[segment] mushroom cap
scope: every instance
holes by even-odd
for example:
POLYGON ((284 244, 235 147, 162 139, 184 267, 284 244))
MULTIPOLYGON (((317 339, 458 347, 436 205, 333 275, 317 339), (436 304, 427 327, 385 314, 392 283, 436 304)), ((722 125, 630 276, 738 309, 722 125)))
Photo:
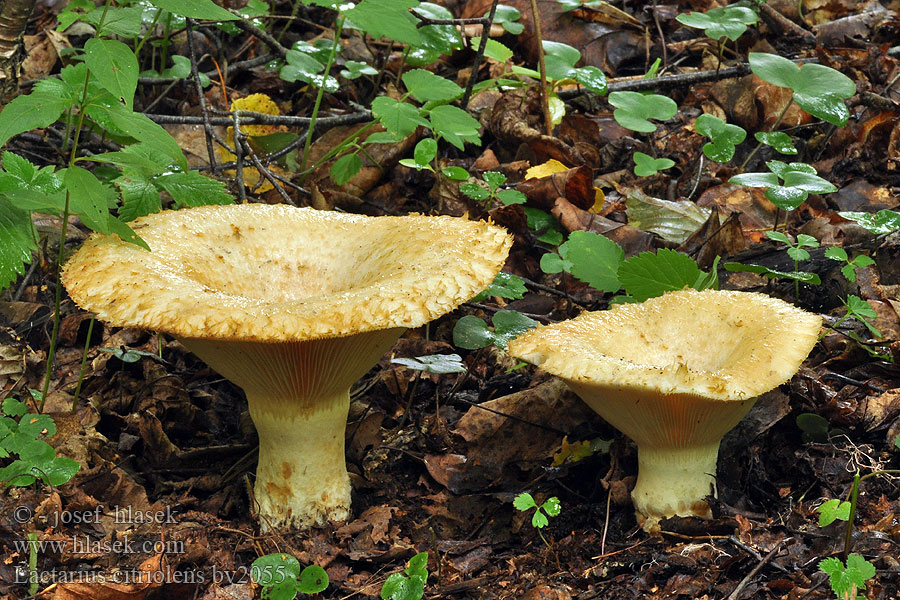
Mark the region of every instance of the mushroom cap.
POLYGON ((588 312, 570 320, 530 330, 508 343, 510 353, 570 382, 576 390, 599 386, 618 389, 625 393, 652 392, 661 395, 685 395, 713 401, 741 401, 753 398, 783 383, 795 373, 816 342, 823 319, 780 300, 758 293, 709 290, 680 290, 641 303, 617 305, 606 311, 588 312))
POLYGON ((369 217, 280 205, 244 204, 165 211, 137 219, 130 225, 152 249, 152 253, 112 235, 93 234, 65 265, 61 279, 73 301, 113 325, 152 329, 181 337, 269 342, 299 341, 342 336, 388 328, 418 327, 452 310, 488 286, 504 264, 513 238, 493 224, 450 217, 369 217))

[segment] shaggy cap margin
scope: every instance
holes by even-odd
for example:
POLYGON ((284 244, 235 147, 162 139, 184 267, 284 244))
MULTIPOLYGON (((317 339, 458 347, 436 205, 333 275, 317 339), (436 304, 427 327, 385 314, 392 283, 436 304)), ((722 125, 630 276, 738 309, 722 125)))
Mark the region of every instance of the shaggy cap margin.
POLYGON ((149 329, 184 337, 269 342, 302 341, 395 327, 416 328, 450 311, 488 286, 502 267, 512 243, 512 236, 496 225, 444 216, 370 217, 280 205, 248 204, 201 207, 156 213, 131 222, 132 227, 151 248, 152 253, 112 235, 93 234, 65 265, 61 279, 75 303, 113 325, 149 329))
POLYGON ((687 394, 720 401, 735 401, 753 398, 787 381, 796 371, 816 343, 823 318, 778 299, 758 293, 709 290, 680 290, 639 303, 617 305, 606 311, 588 312, 570 320, 530 330, 509 342, 509 353, 564 379, 580 385, 614 386, 624 390, 655 390, 662 394, 687 394))

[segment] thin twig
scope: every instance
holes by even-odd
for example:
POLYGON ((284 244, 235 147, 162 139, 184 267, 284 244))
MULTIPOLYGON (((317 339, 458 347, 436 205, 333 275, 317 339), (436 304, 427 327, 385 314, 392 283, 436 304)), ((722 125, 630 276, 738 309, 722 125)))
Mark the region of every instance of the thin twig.
POLYGON ((296 203, 289 197, 280 183, 273 176, 272 172, 265 166, 261 162, 247 141, 243 140, 241 141, 244 150, 251 161, 262 176, 265 177, 286 203, 296 206, 296 203))
POLYGON ((784 543, 792 539, 793 538, 786 538, 779 541, 773 549, 747 574, 728 597, 727 600, 737 600, 737 599, 742 591, 767 563, 771 561, 784 543))
POLYGON ((191 69, 191 74, 194 82, 195 90, 198 96, 198 101, 201 109, 202 121, 206 135, 206 143, 208 154, 208 159, 214 175, 220 175, 220 170, 217 165, 217 161, 213 144, 213 132, 205 96, 200 80, 197 64, 197 60, 193 37, 193 19, 186 18, 187 39, 191 69))
POLYGON ((233 137, 235 148, 235 161, 236 165, 235 172, 236 172, 235 181, 239 198, 243 202, 247 201, 245 186, 243 175, 243 158, 242 135, 240 128, 241 115, 241 111, 235 111, 233 122, 233 137))

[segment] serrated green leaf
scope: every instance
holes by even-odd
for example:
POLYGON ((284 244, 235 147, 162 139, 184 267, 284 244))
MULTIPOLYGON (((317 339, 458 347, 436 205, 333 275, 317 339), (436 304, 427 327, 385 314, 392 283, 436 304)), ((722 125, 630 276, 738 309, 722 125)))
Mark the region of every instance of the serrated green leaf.
POLYGON ((584 231, 575 231, 570 234, 569 240, 560 246, 560 255, 572 265, 568 270, 573 276, 599 290, 606 292, 616 292, 621 287, 618 275, 619 268, 624 260, 624 251, 617 243, 604 236, 584 231))
POLYGON ((11 417, 20 417, 27 413, 28 408, 27 404, 12 397, 8 397, 2 400, 2 409, 3 413, 11 417))
POLYGON ((494 297, 499 297, 507 299, 521 299, 526 291, 526 286, 522 279, 512 274, 501 271, 495 277, 493 281, 488 287, 473 298, 471 302, 480 302, 486 299, 494 297))
POLYGON ((371 107, 373 115, 380 121, 387 131, 400 138, 404 138, 411 134, 418 126, 424 126, 431 129, 430 123, 419 114, 419 110, 411 104, 401 102, 386 96, 381 96, 373 99, 371 107))
POLYGON ((540 529, 546 527, 549 523, 547 516, 539 509, 537 509, 532 516, 531 522, 533 527, 540 529))
POLYGON ((176 141, 167 131, 144 115, 129 110, 120 104, 109 106, 98 104, 93 104, 85 110, 89 115, 107 119, 116 127, 129 136, 149 146, 172 159, 182 170, 187 170, 188 166, 184 154, 176 141))
POLYGON ((38 128, 47 127, 59 119, 63 112, 73 104, 70 100, 45 92, 32 92, 31 94, 18 96, 5 105, 0 115, 0 147, 6 144, 12 136, 38 128))
POLYGON ((4 289, 25 272, 24 265, 30 263, 32 259, 32 252, 38 250, 35 241, 36 237, 30 215, 27 211, 17 209, 7 200, 0 198, 0 290, 4 289))
POLYGON ((112 189, 102 183, 90 172, 77 166, 66 169, 64 177, 65 184, 69 191, 69 204, 71 212, 78 214, 84 224, 93 230, 105 234, 109 233, 109 205, 115 202, 116 195, 112 189))
POLYGON ((417 0, 363 0, 354 7, 343 12, 346 16, 370 35, 377 38, 383 36, 413 46, 420 46, 422 39, 416 27, 418 21, 409 13, 409 9, 416 8, 419 4, 417 0))
POLYGON ((479 132, 481 124, 464 110, 458 107, 450 105, 442 105, 435 107, 429 111, 429 117, 432 129, 436 136, 443 138, 460 150, 464 150, 464 143, 468 142, 477 145, 481 143, 479 132))
POLYGON ((626 292, 640 302, 650 298, 660 296, 666 292, 684 289, 693 285, 704 274, 690 257, 668 249, 660 249, 656 253, 644 252, 623 262, 618 271, 618 276, 626 292))
POLYGON ((446 103, 462 96, 464 90, 454 82, 423 69, 414 69, 403 74, 401 78, 411 95, 421 102, 441 101, 446 103))
POLYGON ((545 511, 547 515, 551 517, 555 517, 559 515, 561 511, 561 505, 559 499, 556 497, 549 497, 540 507, 545 511))
POLYGON ((122 205, 118 211, 119 218, 126 222, 161 210, 161 202, 159 190, 149 181, 143 178, 135 176, 123 176, 112 181, 119 190, 122 197, 122 205))
POLYGON ((219 205, 232 204, 234 200, 231 194, 226 191, 225 183, 202 175, 195 171, 185 171, 187 172, 165 174, 156 178, 155 182, 169 193, 175 202, 176 208, 209 205, 219 205))
POLYGON ((100 85, 115 96, 123 101, 128 109, 133 109, 133 102, 138 80, 139 64, 133 51, 121 41, 93 37, 85 43, 85 61, 92 75, 100 85))
POLYGON ((330 170, 330 176, 333 182, 338 186, 342 186, 360 172, 363 166, 362 160, 357 153, 352 153, 343 156, 333 163, 330 170))
POLYGON ((220 21, 228 21, 240 19, 241 17, 232 13, 216 4, 210 0, 149 0, 150 4, 174 14, 190 18, 220 21))
POLYGON ((522 492, 513 499, 513 504, 516 509, 520 511, 525 511, 538 507, 533 497, 528 492, 522 492))

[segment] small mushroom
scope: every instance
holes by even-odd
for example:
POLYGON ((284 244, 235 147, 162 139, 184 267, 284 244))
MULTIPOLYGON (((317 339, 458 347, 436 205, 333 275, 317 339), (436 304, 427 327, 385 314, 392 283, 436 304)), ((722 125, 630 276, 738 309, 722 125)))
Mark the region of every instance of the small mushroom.
POLYGON ((681 290, 637 304, 619 304, 607 311, 587 312, 570 320, 530 330, 509 343, 509 353, 561 378, 604 419, 634 441, 638 449, 639 474, 632 495, 639 523, 648 531, 657 530, 660 519, 677 515, 712 518, 706 496, 716 496, 715 472, 721 438, 743 418, 759 396, 791 378, 816 343, 822 318, 764 294, 731 291, 681 290))
POLYGON ((367 217, 277 205, 249 204, 166 211, 137 219, 131 226, 151 248, 150 252, 110 235, 92 235, 64 267, 63 282, 74 302, 113 325, 150 329, 174 335, 190 350, 245 391, 260 442, 255 492, 262 528, 304 527, 349 517, 350 485, 343 454, 350 386, 370 369, 407 328, 416 327, 450 311, 488 286, 501 268, 511 245, 510 235, 495 225, 449 217, 367 217))

